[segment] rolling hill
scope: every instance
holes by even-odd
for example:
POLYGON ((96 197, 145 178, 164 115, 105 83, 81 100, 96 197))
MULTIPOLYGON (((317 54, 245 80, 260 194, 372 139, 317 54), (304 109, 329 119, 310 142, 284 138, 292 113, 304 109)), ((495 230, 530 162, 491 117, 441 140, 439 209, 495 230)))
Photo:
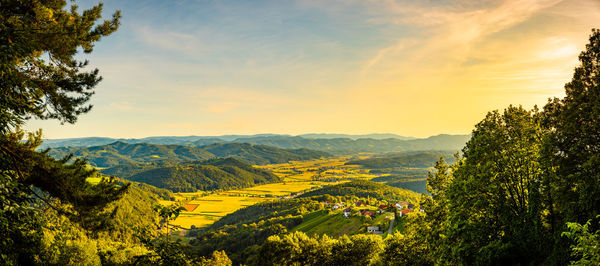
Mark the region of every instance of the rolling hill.
POLYGON ((262 164, 285 163, 294 160, 294 161, 314 159, 314 158, 327 157, 331 156, 331 154, 324 152, 306 149, 283 149, 262 145, 254 145, 246 143, 219 143, 210 145, 199 147, 219 157, 234 157, 255 164, 262 164))
MULTIPOLYGON (((277 182, 281 181, 277 176, 270 172, 256 168, 248 164, 234 158, 217 158, 204 161, 200 161, 176 164, 177 165, 155 166, 144 165, 134 166, 130 166, 129 172, 133 174, 119 177, 133 181, 144 183, 160 188, 168 189, 177 192, 194 192, 199 190, 208 191, 223 189, 245 188, 261 184, 277 182)), ((100 171, 106 174, 111 174, 115 172, 111 168, 100 171)))
POLYGON ((160 145, 144 143, 131 144, 119 141, 107 145, 88 147, 62 147, 50 149, 50 155, 59 158, 66 156, 71 153, 76 157, 85 157, 92 166, 104 168, 120 165, 136 165, 142 163, 167 164, 208 159, 218 157, 234 157, 251 164, 283 163, 292 160, 306 160, 330 156, 330 154, 324 152, 305 149, 283 149, 261 145, 255 145, 239 143, 215 144, 201 147, 178 145, 160 145))
POLYGON ((76 157, 82 157, 87 159, 90 164, 96 167, 109 167, 124 164, 130 164, 156 162, 178 162, 209 159, 216 156, 197 147, 177 145, 157 145, 144 143, 130 144, 118 141, 107 145, 88 147, 63 147, 55 148, 50 150, 50 155, 60 158, 66 156, 71 153, 76 157))
POLYGON ((352 195, 358 197, 366 198, 369 197, 374 199, 392 201, 406 201, 417 202, 420 195, 415 192, 399 188, 389 186, 376 182, 361 180, 354 181, 326 187, 305 193, 299 197, 302 198, 325 195, 338 196, 343 196, 352 195))
POLYGON ((426 168, 433 167, 438 160, 442 157, 447 161, 453 161, 453 151, 427 151, 425 152, 413 152, 387 155, 385 156, 375 157, 359 160, 355 160, 345 163, 348 165, 359 165, 365 168, 375 169, 404 167, 411 168, 426 168))

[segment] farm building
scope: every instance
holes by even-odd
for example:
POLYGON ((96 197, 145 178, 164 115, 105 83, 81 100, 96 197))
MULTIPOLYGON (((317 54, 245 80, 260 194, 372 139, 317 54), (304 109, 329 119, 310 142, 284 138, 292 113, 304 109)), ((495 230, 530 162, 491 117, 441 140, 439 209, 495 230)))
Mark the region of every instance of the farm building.
POLYGON ((344 209, 343 211, 343 215, 345 218, 349 218, 351 215, 351 208, 347 207, 349 208, 344 209))
POLYGON ((370 233, 376 233, 374 232, 379 231, 379 226, 371 226, 367 227, 367 232, 370 233))

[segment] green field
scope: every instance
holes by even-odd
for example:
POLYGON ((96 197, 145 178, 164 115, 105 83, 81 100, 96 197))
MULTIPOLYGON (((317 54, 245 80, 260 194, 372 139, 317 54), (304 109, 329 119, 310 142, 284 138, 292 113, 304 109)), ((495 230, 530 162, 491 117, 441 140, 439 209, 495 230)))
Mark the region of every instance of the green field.
MULTIPOLYGON (((332 237, 338 237, 342 235, 349 235, 361 233, 366 233, 365 231, 367 226, 384 224, 385 220, 392 216, 393 218, 393 213, 385 213, 379 214, 373 219, 357 216, 347 218, 343 217, 341 210, 329 212, 322 210, 321 211, 313 212, 303 216, 303 222, 299 225, 292 229, 292 232, 296 231, 300 231, 310 235, 321 235, 326 234, 332 237)), ((387 227, 379 229, 387 233, 387 227)))

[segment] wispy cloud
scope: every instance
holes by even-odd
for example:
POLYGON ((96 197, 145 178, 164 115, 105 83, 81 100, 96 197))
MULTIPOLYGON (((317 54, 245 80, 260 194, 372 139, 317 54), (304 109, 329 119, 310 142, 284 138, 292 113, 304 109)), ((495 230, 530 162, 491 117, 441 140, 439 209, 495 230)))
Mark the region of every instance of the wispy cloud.
POLYGON ((173 3, 157 0, 135 1, 104 0, 107 10, 122 9, 124 16, 123 26, 118 32, 100 42, 90 59, 93 67, 98 67, 104 78, 93 100, 94 110, 73 127, 53 127, 52 137, 87 135, 138 136, 158 135, 280 132, 284 133, 323 132, 394 132, 407 135, 424 136, 444 132, 465 133, 490 109, 502 108, 509 104, 543 104, 548 96, 560 96, 577 62, 577 54, 584 48, 590 29, 600 22, 600 1, 594 0, 370 0, 220 1, 202 1, 184 0, 173 3))
MULTIPOLYGON (((372 23, 388 23, 404 25, 418 26, 422 33, 417 45, 410 45, 410 58, 403 58, 403 62, 412 63, 434 53, 438 60, 452 58, 459 61, 466 61, 469 53, 483 39, 493 34, 507 29, 523 22, 541 10, 556 5, 561 0, 544 0, 540 1, 522 0, 507 0, 498 5, 486 6, 463 10, 463 1, 457 1, 450 5, 445 5, 437 7, 425 6, 421 2, 391 1, 374 1, 386 15, 382 18, 373 18, 368 21, 372 23)), ((397 60, 396 56, 400 54, 405 55, 407 51, 405 42, 399 41, 391 46, 381 48, 374 57, 367 62, 365 69, 369 69, 378 63, 387 59, 397 60)))

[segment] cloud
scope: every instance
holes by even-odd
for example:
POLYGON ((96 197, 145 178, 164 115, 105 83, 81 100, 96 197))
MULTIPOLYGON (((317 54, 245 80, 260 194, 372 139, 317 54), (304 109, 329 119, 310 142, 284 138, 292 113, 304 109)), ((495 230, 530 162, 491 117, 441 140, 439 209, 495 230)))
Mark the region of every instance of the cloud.
POLYGON ((460 61, 455 64, 460 64, 470 60, 468 55, 483 38, 507 29, 525 21, 541 10, 551 7, 559 3, 559 0, 544 0, 540 1, 522 0, 507 0, 498 5, 494 5, 472 9, 464 9, 464 1, 456 1, 453 5, 431 6, 418 5, 422 2, 386 1, 373 1, 386 16, 371 19, 367 22, 380 24, 385 23, 396 24, 419 28, 421 33, 418 39, 411 38, 413 45, 407 46, 405 41, 406 37, 401 36, 399 41, 392 45, 380 49, 372 59, 368 60, 364 69, 368 70, 378 63, 388 59, 396 60, 395 56, 407 54, 407 48, 410 48, 410 55, 403 58, 402 62, 411 63, 432 55, 436 55, 437 59, 450 59, 460 61))

